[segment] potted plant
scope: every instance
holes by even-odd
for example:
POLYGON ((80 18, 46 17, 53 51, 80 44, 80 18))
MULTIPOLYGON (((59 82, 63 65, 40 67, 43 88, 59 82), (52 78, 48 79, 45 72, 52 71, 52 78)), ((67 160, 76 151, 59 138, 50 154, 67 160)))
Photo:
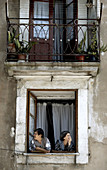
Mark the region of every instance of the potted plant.
POLYGON ((7 48, 8 52, 8 60, 11 61, 17 61, 16 48, 16 41, 17 41, 20 34, 17 34, 16 36, 16 32, 15 28, 12 27, 11 31, 8 31, 8 44, 7 48))
POLYGON ((16 32, 14 28, 12 28, 12 31, 8 31, 8 52, 12 53, 16 52, 15 43, 15 37, 16 39, 15 34, 16 32))
POLYGON ((91 42, 89 46, 87 51, 88 51, 89 56, 86 58, 89 60, 94 60, 92 61, 98 60, 98 49, 97 40, 97 36, 96 29, 97 31, 95 24, 92 30, 91 37, 91 42))
POLYGON ((89 58, 94 61, 98 60, 99 54, 103 53, 101 52, 106 52, 107 50, 107 44, 105 45, 103 44, 100 48, 99 50, 98 48, 97 39, 96 30, 96 26, 93 28, 92 35, 91 43, 88 49, 88 54, 91 56, 89 58))
POLYGON ((16 47, 18 55, 18 60, 24 62, 22 61, 26 61, 27 54, 28 54, 35 43, 36 42, 30 41, 29 42, 24 40, 23 41, 19 41, 18 38, 16 42, 16 47))
POLYGON ((86 53, 85 49, 86 37, 86 33, 85 31, 84 36, 78 45, 78 47, 76 51, 77 54, 81 54, 77 56, 76 55, 76 59, 80 61, 84 61, 84 57, 85 58, 83 54, 84 54, 86 53))

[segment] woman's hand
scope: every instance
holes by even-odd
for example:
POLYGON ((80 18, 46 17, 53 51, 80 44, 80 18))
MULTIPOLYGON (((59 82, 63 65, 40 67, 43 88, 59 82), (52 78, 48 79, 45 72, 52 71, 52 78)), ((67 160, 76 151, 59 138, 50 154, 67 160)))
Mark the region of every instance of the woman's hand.
POLYGON ((72 136, 69 136, 68 143, 69 147, 71 144, 72 138, 70 137, 72 136))

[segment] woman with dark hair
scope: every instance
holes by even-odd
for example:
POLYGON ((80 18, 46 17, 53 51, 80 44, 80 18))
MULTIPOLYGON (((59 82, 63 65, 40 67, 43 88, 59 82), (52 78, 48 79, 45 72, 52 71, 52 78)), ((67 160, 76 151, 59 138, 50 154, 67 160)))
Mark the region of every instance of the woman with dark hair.
POLYGON ((55 150, 60 151, 74 151, 75 149, 74 144, 73 144, 71 136, 69 131, 64 131, 62 132, 61 132, 60 136, 60 140, 57 140, 56 144, 55 145, 55 150))
POLYGON ((44 137, 44 133, 43 129, 39 128, 35 130, 34 131, 34 138, 31 140, 29 150, 32 152, 37 151, 46 153, 50 152, 51 148, 50 142, 48 138, 46 137, 44 137))

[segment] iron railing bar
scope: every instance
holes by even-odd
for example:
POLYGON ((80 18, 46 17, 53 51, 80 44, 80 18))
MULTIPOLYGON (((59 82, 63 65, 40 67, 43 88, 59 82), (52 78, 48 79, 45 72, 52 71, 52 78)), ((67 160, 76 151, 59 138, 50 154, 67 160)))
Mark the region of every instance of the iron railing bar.
POLYGON ((101 23, 102 12, 103 4, 104 3, 101 3, 100 15, 100 19, 99 19, 101 23))
MULTIPOLYGON (((76 60, 78 59, 68 61, 64 60, 40 60, 34 59, 36 60, 33 59, 27 60, 30 62, 34 62, 34 61, 36 62, 83 62, 80 60, 76 60), (32 60, 33 60, 33 61, 32 61, 32 60)), ((94 60, 96 61, 90 60, 86 60, 88 61, 82 61, 85 62, 100 62, 100 60, 94 60)))
POLYGON ((66 5, 66 8, 70 6, 70 5, 74 3, 73 1, 71 2, 70 3, 66 5))
POLYGON ((47 18, 49 19, 45 18, 7 18, 10 20, 15 20, 13 19, 18 20, 65 20, 63 19, 70 20, 78 20, 76 21, 81 20, 91 20, 89 21, 93 20, 94 22, 94 20, 99 21, 101 19, 96 18, 92 19, 94 18, 87 19, 89 18, 83 18, 79 19, 81 18, 76 19, 72 18, 47 18))
MULTIPOLYGON (((99 52, 100 54, 100 25, 99 23, 98 32, 98 43, 99 41, 98 46, 99 52)), ((99 58, 100 60, 100 56, 99 54, 99 58)), ((99 20, 99 22, 100 22, 100 21, 99 20)))
POLYGON ((33 25, 38 26, 58 26, 56 27, 60 26, 62 27, 65 26, 67 27, 72 26, 88 26, 88 27, 92 26, 96 25, 94 26, 99 26, 99 24, 31 24, 25 23, 27 24, 23 23, 18 24, 14 23, 9 24, 12 25, 17 25, 18 26, 22 25, 35 26, 33 25))
MULTIPOLYGON (((61 60, 56 60, 58 59, 54 60, 53 59, 51 60, 44 60, 32 59, 28 59, 27 63, 28 62, 78 62, 80 61, 81 63, 81 60, 76 60, 78 59, 72 60, 70 58, 70 61, 68 60, 69 61, 61 60)), ((84 61, 82 62, 100 62, 100 58, 99 60, 89 60, 91 59, 84 61)), ((9 61, 10 60, 11 62, 11 59, 9 59, 5 61, 9 61)), ((12 61, 17 61, 14 59, 12 59, 12 61)))
MULTIPOLYGON (((63 55, 68 56, 82 56, 80 55, 85 56, 91 56, 93 54, 75 54, 77 53, 68 54, 64 53, 66 54, 62 53, 64 54, 43 54, 29 53, 21 53, 19 54, 27 54, 33 56, 65 56, 63 55)), ((8 53, 6 54, 15 55, 17 56, 19 53, 11 53, 9 52, 10 53, 6 52, 8 53)), ((100 55, 95 55, 98 56, 100 55)))

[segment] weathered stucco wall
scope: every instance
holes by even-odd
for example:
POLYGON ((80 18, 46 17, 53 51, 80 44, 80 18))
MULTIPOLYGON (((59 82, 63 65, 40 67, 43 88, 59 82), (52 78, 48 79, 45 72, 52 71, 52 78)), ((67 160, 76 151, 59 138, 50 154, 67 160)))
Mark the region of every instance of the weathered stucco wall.
MULTIPOLYGON (((86 165, 76 165, 68 164, 64 165, 44 164, 31 165, 27 165, 27 163, 24 165, 16 165, 16 162, 14 154, 14 147, 15 139, 16 138, 12 137, 11 130, 12 127, 15 127, 16 119, 16 81, 12 78, 10 79, 4 69, 4 63, 6 56, 6 29, 5 8, 5 4, 6 0, 0 0, 0 170, 45 170, 43 169, 52 170, 102 170, 100 169, 105 170, 107 169, 107 152, 106 154, 107 146, 107 93, 106 89, 107 85, 107 52, 102 55, 101 58, 101 62, 99 72, 96 78, 94 78, 93 87, 93 101, 89 101, 91 102, 90 114, 91 113, 89 116, 90 122, 89 120, 90 125, 89 146, 90 155, 89 158, 89 163, 86 165)), ((107 1, 105 0, 101 0, 104 4, 102 19, 101 24, 101 44, 103 43, 107 43, 107 1)), ((15 7, 16 8, 10 7, 9 7, 15 16, 19 15, 18 14, 17 9, 18 0, 11 0, 11 4, 12 6, 12 2, 15 7)))
MULTIPOLYGON (((107 83, 107 68, 106 70, 107 64, 107 52, 101 55, 101 62, 98 76, 96 78, 94 86, 95 86, 94 91, 93 101, 93 105, 94 111, 92 115, 92 124, 94 127, 90 130, 92 131, 92 135, 91 136, 97 141, 101 142, 105 144, 107 144, 107 89, 106 91, 107 83)), ((107 1, 105 0, 103 0, 103 11, 101 23, 101 45, 103 44, 107 44, 107 10, 107 1)))
MULTIPOLYGON (((5 4, 6 0, 0 0, 0 170, 5 170, 14 169, 14 162, 13 151, 11 150, 14 150, 14 137, 11 137, 11 128, 14 127, 15 127, 15 109, 16 91, 16 81, 12 79, 9 79, 4 69, 4 62, 6 58, 6 41, 7 37, 6 28, 6 21, 5 8, 5 4)), ((17 11, 16 10, 16 9, 14 10, 13 7, 11 11, 17 11)), ((13 3, 18 2, 14 0, 13 3)))

